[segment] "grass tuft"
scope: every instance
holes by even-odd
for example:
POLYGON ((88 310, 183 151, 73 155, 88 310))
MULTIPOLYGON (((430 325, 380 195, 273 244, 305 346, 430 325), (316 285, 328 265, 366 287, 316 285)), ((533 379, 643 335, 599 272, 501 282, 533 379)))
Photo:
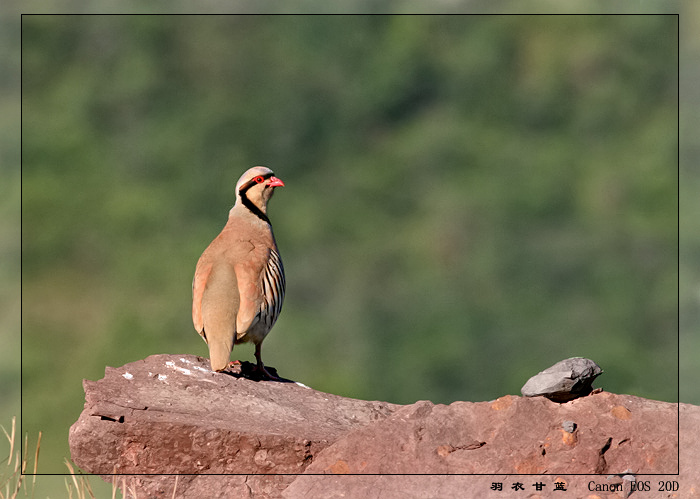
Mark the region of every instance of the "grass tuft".
MULTIPOLYGON (((0 473, 0 499, 15 499, 21 491, 24 484, 25 472, 27 464, 26 457, 23 457, 19 449, 15 450, 16 432, 16 416, 12 420, 11 432, 7 431, 4 426, 0 426, 8 441, 10 447, 6 466, 0 473)), ((25 449, 27 448, 28 442, 28 435, 25 439, 25 449)), ((27 496, 26 485, 24 491, 27 496)), ((38 442, 36 455, 38 455, 38 442)), ((32 486, 32 498, 34 491, 32 486)))

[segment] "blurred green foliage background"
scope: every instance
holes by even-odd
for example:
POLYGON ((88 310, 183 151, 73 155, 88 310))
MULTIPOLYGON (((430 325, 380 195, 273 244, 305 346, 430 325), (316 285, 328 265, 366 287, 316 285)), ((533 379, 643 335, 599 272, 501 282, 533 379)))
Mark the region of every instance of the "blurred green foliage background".
MULTIPOLYGON (((590 357, 606 371, 596 384, 610 391, 669 401, 678 400, 678 305, 687 310, 687 327, 696 322, 697 272, 684 275, 679 305, 678 18, 674 16, 314 16, 24 16, 22 23, 22 431, 43 434, 39 472, 64 473, 68 429, 83 408, 82 379, 101 379, 105 366, 118 366, 158 353, 208 353, 191 324, 191 280, 197 258, 225 223, 238 176, 251 165, 269 165, 287 186, 277 190, 269 211, 286 268, 288 288, 283 314, 265 343, 264 359, 284 376, 321 390, 351 397, 403 403, 489 400, 519 390, 529 376, 569 356, 590 357)), ((3 212, 15 214, 18 192, 3 197, 3 212)), ((697 359, 700 347, 695 335, 683 354, 697 359)), ((251 346, 235 348, 233 358, 252 360, 251 346)), ((697 386, 691 388, 683 401, 700 402, 697 386)), ((700 247, 698 236, 685 239, 689 253, 700 247)), ((18 297, 3 288, 10 307, 18 307, 18 297)), ((682 188, 699 186, 695 171, 682 188)), ((2 269, 16 280, 15 268, 2 269)))

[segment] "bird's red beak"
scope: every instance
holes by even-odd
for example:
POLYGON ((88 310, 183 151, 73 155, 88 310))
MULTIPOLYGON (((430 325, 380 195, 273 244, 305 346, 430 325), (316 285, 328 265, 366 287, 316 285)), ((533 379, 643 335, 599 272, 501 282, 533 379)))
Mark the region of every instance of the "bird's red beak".
POLYGON ((278 178, 274 176, 273 176, 269 178, 268 186, 273 187, 277 187, 284 186, 284 183, 278 178))

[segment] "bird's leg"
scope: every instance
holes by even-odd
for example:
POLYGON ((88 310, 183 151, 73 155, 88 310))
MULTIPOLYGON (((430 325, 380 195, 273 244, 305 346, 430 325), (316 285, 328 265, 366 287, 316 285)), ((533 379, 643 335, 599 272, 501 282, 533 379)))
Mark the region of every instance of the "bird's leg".
POLYGON ((255 357, 257 362, 257 366, 256 368, 265 379, 278 381, 281 379, 276 376, 274 376, 267 371, 262 361, 261 356, 261 343, 255 344, 255 357))

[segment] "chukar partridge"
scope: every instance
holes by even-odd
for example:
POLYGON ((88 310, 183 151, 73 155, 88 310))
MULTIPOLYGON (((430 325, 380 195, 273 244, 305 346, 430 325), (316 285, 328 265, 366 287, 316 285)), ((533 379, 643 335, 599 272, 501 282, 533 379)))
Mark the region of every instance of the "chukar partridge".
POLYGON ((192 311, 194 327, 208 345, 212 371, 222 371, 227 368, 234 343, 254 342, 257 368, 265 379, 276 379, 265 368, 261 358, 261 344, 279 316, 285 292, 285 277, 282 263, 267 214, 267 204, 276 187, 285 185, 269 168, 257 166, 245 171, 236 184, 236 201, 229 213, 228 221, 222 231, 209 245, 198 260, 193 281, 193 307, 192 311))

